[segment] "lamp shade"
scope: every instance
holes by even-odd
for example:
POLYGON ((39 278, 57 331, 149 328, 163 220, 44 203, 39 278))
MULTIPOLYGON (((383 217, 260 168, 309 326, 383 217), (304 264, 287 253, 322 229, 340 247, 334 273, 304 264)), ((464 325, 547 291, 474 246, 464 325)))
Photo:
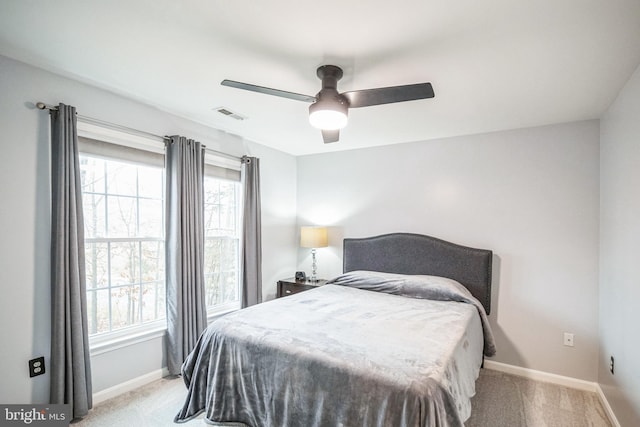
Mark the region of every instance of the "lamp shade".
POLYGON ((318 110, 311 113, 309 117, 310 122, 313 127, 324 130, 337 130, 345 127, 347 123, 347 116, 343 113, 339 111, 329 110, 318 110))
POLYGON ((343 128, 347 125, 347 121, 348 109, 346 104, 339 99, 337 100, 328 101, 323 98, 309 106, 309 118, 310 124, 316 128, 324 130, 337 130, 343 128))
POLYGON ((301 227, 301 235, 300 246, 307 248, 316 248, 327 247, 328 245, 327 231, 326 227, 304 226, 306 227, 301 227))

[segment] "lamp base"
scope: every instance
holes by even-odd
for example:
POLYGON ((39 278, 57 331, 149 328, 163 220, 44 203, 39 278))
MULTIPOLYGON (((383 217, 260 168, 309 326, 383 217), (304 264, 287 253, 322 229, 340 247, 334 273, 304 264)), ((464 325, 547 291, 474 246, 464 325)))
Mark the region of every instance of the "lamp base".
POLYGON ((312 273, 310 278, 309 279, 310 282, 314 282, 318 281, 316 273, 317 267, 316 253, 316 249, 312 247, 311 251, 312 257, 312 273))

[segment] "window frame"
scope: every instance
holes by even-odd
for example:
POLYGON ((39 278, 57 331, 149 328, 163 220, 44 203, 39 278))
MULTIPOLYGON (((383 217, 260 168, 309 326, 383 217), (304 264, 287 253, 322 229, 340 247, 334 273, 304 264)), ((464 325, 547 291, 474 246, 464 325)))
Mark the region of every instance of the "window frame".
MULTIPOLYGON (((115 144, 120 146, 138 149, 165 156, 165 140, 160 137, 155 138, 144 132, 137 134, 108 127, 104 124, 90 119, 78 117, 77 128, 79 137, 115 144)), ((91 357, 139 343, 164 337, 167 329, 166 317, 163 319, 123 328, 89 337, 90 351, 91 357)), ((237 302, 218 305, 211 309, 207 308, 207 319, 209 323, 226 314, 241 308, 242 295, 241 290, 242 276, 241 267, 242 245, 242 229, 238 233, 238 265, 240 270, 238 274, 238 292, 239 298, 237 302)), ((237 172, 237 181, 241 183, 240 177, 241 163, 239 159, 233 159, 205 151, 205 166, 210 165, 216 168, 220 168, 237 172)), ((237 220, 240 228, 242 223, 243 197, 242 185, 240 183, 237 205, 237 220)), ((166 219, 166 213, 162 214, 166 219)))
MULTIPOLYGON (((239 160, 235 161, 209 153, 205 153, 205 179, 210 178, 237 183, 235 194, 236 200, 236 212, 235 219, 237 226, 237 231, 236 236, 232 238, 237 240, 238 249, 237 258, 237 264, 238 268, 237 277, 237 293, 238 297, 237 301, 228 302, 211 306, 206 306, 207 312, 207 317, 209 322, 220 316, 240 309, 242 302, 242 266, 241 262, 242 254, 242 225, 243 195, 240 174, 241 164, 239 160), (233 171, 237 171, 237 178, 226 176, 217 176, 208 172, 207 167, 208 164, 217 168, 222 168, 233 171)), ((207 237, 205 234, 204 239, 206 244, 207 237)))
MULTIPOLYGON (((100 354, 140 342, 161 337, 165 335, 167 327, 166 315, 164 318, 133 325, 107 332, 100 333, 89 336, 90 354, 95 355, 100 354)), ((78 137, 101 142, 109 143, 123 147, 124 149, 131 148, 150 153, 150 156, 164 155, 164 140, 160 138, 154 139, 149 136, 136 135, 99 125, 79 118, 77 123, 78 137)), ((117 238, 85 238, 85 241, 101 241, 136 240, 145 241, 150 239, 144 238, 123 239, 117 238)), ((103 156, 79 150, 79 155, 102 158, 109 160, 120 161, 107 155, 103 156)), ((163 224, 162 242, 163 246, 166 242, 163 224)), ((165 218, 164 203, 162 203, 162 217, 165 218)), ((153 242, 158 240, 154 237, 153 242)))

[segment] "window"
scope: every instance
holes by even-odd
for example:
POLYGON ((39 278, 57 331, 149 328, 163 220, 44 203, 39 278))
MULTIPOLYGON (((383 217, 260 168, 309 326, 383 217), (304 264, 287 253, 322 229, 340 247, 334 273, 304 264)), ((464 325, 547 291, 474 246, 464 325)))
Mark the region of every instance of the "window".
POLYGON ((206 303, 209 314, 233 308, 238 308, 240 303, 239 287, 240 279, 240 223, 239 216, 240 186, 238 181, 219 178, 207 175, 204 182, 204 197, 205 213, 204 217, 205 233, 205 269, 204 267, 206 303))
MULTIPOLYGON (((121 346, 123 341, 145 339, 166 328, 165 256, 165 209, 164 196, 165 178, 163 145, 160 141, 78 121, 85 232, 85 254, 87 293, 88 325, 92 348, 100 351, 113 345, 121 346)), ((205 217, 205 234, 204 273, 206 292, 206 303, 209 316, 240 307, 240 183, 239 162, 206 153, 205 158, 205 217)))
POLYGON ((163 194, 164 184, 163 168, 81 154, 83 203, 85 226, 85 254, 89 335, 108 333, 165 319, 164 210, 163 194))

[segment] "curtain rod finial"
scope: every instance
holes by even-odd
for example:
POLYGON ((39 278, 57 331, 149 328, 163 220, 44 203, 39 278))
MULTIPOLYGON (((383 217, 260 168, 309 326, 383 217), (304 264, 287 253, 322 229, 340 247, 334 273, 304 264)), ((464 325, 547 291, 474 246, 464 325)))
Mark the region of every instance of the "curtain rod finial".
POLYGON ((43 110, 47 108, 46 104, 42 102, 37 102, 36 105, 37 108, 43 110))

